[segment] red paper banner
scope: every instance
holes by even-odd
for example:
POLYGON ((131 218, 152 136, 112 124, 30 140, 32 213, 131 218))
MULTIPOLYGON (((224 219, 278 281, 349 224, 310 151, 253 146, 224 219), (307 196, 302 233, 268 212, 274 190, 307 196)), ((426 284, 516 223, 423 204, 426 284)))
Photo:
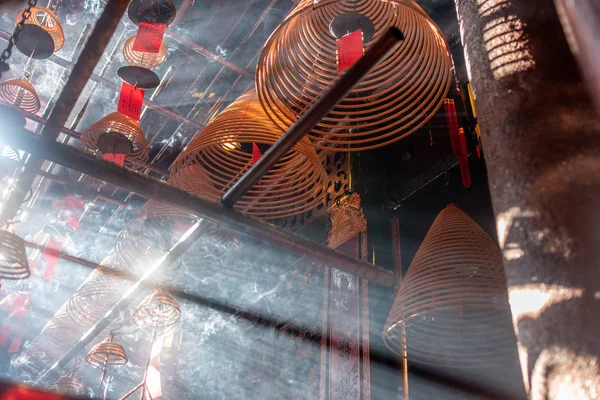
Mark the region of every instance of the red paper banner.
POLYGON ((106 153, 105 155, 104 153, 104 160, 112 162, 122 166, 124 165, 125 158, 125 154, 106 153))
POLYGON ((0 329, 0 346, 4 346, 7 344, 8 336, 10 332, 10 326, 6 323, 2 325, 2 326, 0 329))
POLYGON ((363 42, 363 37, 362 30, 359 29, 337 40, 337 56, 338 72, 342 72, 351 67, 356 61, 362 57, 364 53, 363 42))
POLYGON ((27 293, 17 293, 13 302, 10 312, 10 314, 18 318, 23 318, 28 308, 31 298, 31 294, 27 293))
POLYGON ((141 22, 134 43, 132 50, 137 52, 158 53, 161 45, 166 28, 166 24, 162 23, 155 23, 141 22))
POLYGON ((18 333, 13 337, 13 339, 11 345, 8 350, 8 353, 15 353, 20 349, 22 341, 22 334, 18 333))
POLYGON ((43 254, 43 258, 46 263, 46 267, 45 269, 43 278, 48 281, 52 281, 58 264, 58 255, 60 252, 62 247, 62 243, 54 238, 55 237, 50 236, 47 241, 45 247, 43 254))
POLYGON ((123 114, 129 117, 139 121, 141 114, 144 97, 144 90, 135 87, 131 85, 123 81, 118 104, 118 111, 123 114))

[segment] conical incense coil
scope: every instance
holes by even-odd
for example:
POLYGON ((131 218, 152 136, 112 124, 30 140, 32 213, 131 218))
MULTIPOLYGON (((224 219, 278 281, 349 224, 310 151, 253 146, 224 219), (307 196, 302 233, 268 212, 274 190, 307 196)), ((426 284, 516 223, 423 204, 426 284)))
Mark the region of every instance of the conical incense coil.
POLYGON ((407 0, 302 0, 270 37, 263 49, 257 65, 256 86, 260 102, 268 115, 279 128, 284 130, 313 105, 339 78, 337 62, 337 39, 329 29, 342 19, 354 16, 355 20, 346 21, 343 33, 350 33, 360 28, 372 38, 365 37, 365 51, 391 27, 397 27, 405 38, 396 49, 368 73, 355 88, 326 115, 308 135, 316 147, 337 151, 358 151, 382 147, 406 137, 424 125, 437 111, 449 89, 452 75, 452 62, 448 47, 440 30, 415 1, 407 0))
POLYGON ((82 136, 81 141, 84 148, 96 154, 104 154, 108 153, 125 154, 125 165, 134 168, 139 167, 147 161, 148 157, 148 149, 146 139, 138 121, 118 112, 113 112, 98 121, 88 128, 82 136))
POLYGON ((92 325, 102 318, 115 300, 115 296, 118 296, 127 290, 129 283, 124 273, 109 267, 112 262, 112 258, 109 258, 96 268, 84 283, 80 287, 69 300, 66 305, 66 310, 67 314, 72 321, 83 326, 88 326, 92 325))
POLYGON ((24 242, 22 238, 11 232, 0 230, 0 279, 5 280, 18 280, 28 278, 30 275, 30 269, 28 261, 24 242))
POLYGON ((176 324, 180 318, 181 312, 176 300, 169 294, 157 289, 154 293, 146 297, 138 307, 134 314, 134 319, 136 323, 145 325, 149 327, 158 328, 169 328, 176 324))
POLYGON ((133 49, 135 42, 136 36, 133 36, 126 41, 123 48, 123 54, 124 58, 129 65, 150 69, 155 68, 161 65, 166 61, 168 53, 164 42, 161 43, 158 53, 154 53, 135 51, 133 49))
POLYGON ((514 338, 501 254, 499 249, 489 236, 466 214, 454 206, 449 206, 438 215, 413 260, 394 302, 383 332, 384 342, 389 349, 401 357, 407 355, 408 361, 448 368, 476 368, 489 365, 497 365, 510 360, 514 351, 514 338))
POLYGON ((328 236, 328 245, 332 248, 336 248, 361 232, 365 230, 367 226, 367 222, 362 209, 360 196, 356 193, 343 197, 332 209, 331 216, 331 223, 332 227, 328 236))
MULTIPOLYGON (((53 11, 48 8, 38 6, 31 8, 31 14, 30 18, 26 19, 24 23, 38 26, 44 29, 52 37, 54 44, 54 52, 58 51, 63 47, 64 41, 64 33, 60 23, 53 11)), ((15 24, 19 24, 22 19, 22 15, 25 10, 24 8, 16 15, 15 24)))
POLYGON ((41 103, 38 95, 34 87, 31 83, 24 79, 14 78, 16 79, 10 79, 0 83, 0 101, 14 107, 33 114, 37 113, 41 107, 41 103))
POLYGON ((120 344, 113 342, 114 338, 114 334, 110 334, 105 340, 92 348, 85 358, 86 363, 94 367, 103 367, 111 365, 123 365, 127 363, 128 359, 124 349, 120 344))
MULTIPOLYGON (((264 151, 281 137, 282 133, 268 118, 257 99, 255 91, 251 90, 239 98, 207 125, 188 145, 186 149, 174 163, 170 181, 174 185, 195 195, 216 202, 260 157, 256 149, 264 151)), ((306 139, 302 139, 269 170, 236 204, 236 209, 243 213, 263 219, 283 218, 293 216, 315 208, 322 203, 326 195, 328 177, 311 143, 306 139)))
POLYGON ((50 391, 59 393, 63 395, 78 396, 83 396, 86 392, 86 388, 82 382, 74 376, 66 376, 60 378, 50 387, 50 391))

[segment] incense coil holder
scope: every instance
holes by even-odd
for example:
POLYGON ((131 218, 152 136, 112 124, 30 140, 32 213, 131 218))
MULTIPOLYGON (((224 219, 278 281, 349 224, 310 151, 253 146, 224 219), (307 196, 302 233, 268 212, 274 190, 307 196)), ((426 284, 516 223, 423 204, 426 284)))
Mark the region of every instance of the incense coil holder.
MULTIPOLYGON (((209 201, 217 202, 221 197, 253 164, 257 160, 253 156, 254 146, 260 147, 263 153, 280 138, 283 132, 274 125, 264 112, 256 96, 256 92, 251 90, 240 97, 214 119, 197 135, 191 140, 186 149, 173 164, 170 181, 173 185, 209 201)), ((326 195, 328 177, 309 139, 303 138, 268 171, 237 203, 235 208, 242 213, 262 219, 272 219, 289 217, 313 209, 322 204, 326 195)))
POLYGON ((93 366, 94 368, 99 367, 103 367, 111 365, 123 365, 127 363, 128 359, 125 350, 122 345, 113 342, 114 335, 109 335, 104 341, 94 346, 86 356, 85 360, 87 364, 93 366))
POLYGON ((144 325, 148 327, 159 329, 165 329, 173 327, 178 321, 181 315, 181 311, 175 299, 169 294, 157 288, 155 292, 145 298, 138 307, 134 314, 134 321, 138 324, 144 325))
MULTIPOLYGON (((63 47, 65 38, 62 26, 53 11, 45 7, 36 6, 31 8, 31 16, 24 23, 38 26, 45 30, 52 37, 54 44, 54 52, 58 51, 63 47)), ((25 8, 17 14, 15 21, 16 26, 21 21, 25 8)))
POLYGON ((391 351, 411 362, 452 369, 470 369, 509 363, 514 351, 514 336, 501 254, 500 250, 488 235, 468 216, 457 207, 449 206, 438 215, 426 236, 411 264, 396 297, 384 328, 383 336, 384 342, 391 351))
POLYGON ((33 85, 25 79, 10 79, 0 83, 0 102, 3 102, 11 106, 33 114, 37 113, 41 107, 41 103, 38 95, 33 85))
POLYGON ((50 387, 50 391, 65 395, 78 396, 76 397, 82 396, 86 394, 86 388, 84 384, 78 379, 74 376, 65 376, 60 378, 50 387))
MULTIPOLYGON (((317 2, 302 0, 268 39, 259 58, 256 74, 256 86, 261 105, 276 126, 284 130, 309 109, 340 77, 337 64, 337 39, 330 31, 330 26, 343 16, 354 14, 370 22, 373 30, 371 39, 364 43, 365 52, 391 27, 397 27, 405 38, 392 52, 369 72, 308 134, 315 147, 335 151, 361 151, 385 146, 412 134, 429 120, 441 106, 450 86, 453 65, 447 44, 440 30, 415 1, 408 0, 326 0, 317 2)), ((364 26, 360 20, 348 26, 347 33, 364 26)))
POLYGON ((135 51, 133 49, 136 37, 135 35, 125 42, 122 53, 124 58, 129 65, 136 66, 148 69, 153 69, 163 64, 167 58, 168 52, 164 42, 161 42, 160 48, 158 53, 154 53, 135 51))
POLYGON ((0 279, 5 280, 16 280, 25 279, 30 276, 30 269, 24 242, 22 238, 15 234, 4 230, 0 230, 0 279))
MULTIPOLYGON (((129 142, 129 146, 126 152, 125 161, 124 165, 133 168, 138 168, 148 160, 148 149, 146 139, 139 123, 139 122, 119 112, 113 112, 98 121, 88 128, 82 136, 81 141, 84 148, 95 154, 100 155, 111 152, 110 148, 102 150, 98 147, 98 142, 102 135, 113 135, 121 138, 118 140, 124 140, 129 142)), ((112 153, 119 152, 124 150, 117 149, 112 153)), ((121 141, 119 145, 124 144, 121 141)))

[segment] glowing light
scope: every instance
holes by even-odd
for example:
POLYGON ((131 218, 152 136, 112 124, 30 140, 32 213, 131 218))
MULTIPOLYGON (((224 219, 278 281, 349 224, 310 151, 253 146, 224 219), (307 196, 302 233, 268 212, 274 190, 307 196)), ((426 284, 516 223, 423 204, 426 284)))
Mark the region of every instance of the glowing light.
POLYGON ((236 150, 239 146, 239 144, 235 142, 228 142, 221 145, 222 148, 227 151, 231 151, 236 150))

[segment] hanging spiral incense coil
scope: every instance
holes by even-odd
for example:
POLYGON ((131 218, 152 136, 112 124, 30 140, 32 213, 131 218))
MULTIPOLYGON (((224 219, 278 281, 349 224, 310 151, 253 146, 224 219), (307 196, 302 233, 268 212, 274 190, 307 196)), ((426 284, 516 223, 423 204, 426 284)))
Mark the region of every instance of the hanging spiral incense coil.
POLYGON ((24 79, 14 78, 16 79, 10 79, 0 83, 0 101, 14 107, 33 114, 37 113, 41 107, 41 103, 38 95, 34 87, 31 83, 24 79))
MULTIPOLYGON (((54 52, 58 51, 63 47, 64 41, 64 33, 60 23, 53 11, 48 8, 39 6, 31 8, 31 17, 25 20, 24 23, 38 26, 44 29, 52 37, 54 44, 54 52)), ((22 19, 22 15, 26 9, 22 9, 17 15, 15 20, 15 24, 19 24, 22 19)))
POLYGON ((30 276, 30 269, 23 239, 15 234, 7 231, 0 230, 0 279, 5 280, 16 280, 25 279, 30 276))
POLYGON ((69 169, 69 175, 70 177, 73 181, 87 184, 91 186, 95 189, 98 189, 103 186, 104 182, 100 180, 96 179, 84 174, 75 171, 71 169, 69 169))
POLYGON ((83 396, 86 392, 86 388, 84 384, 78 379, 74 376, 65 376, 60 378, 50 387, 50 391, 58 393, 63 395, 78 396, 83 396))
POLYGON ((122 345, 113 342, 114 334, 110 334, 105 340, 92 348, 85 358, 86 363, 94 367, 103 367, 111 365, 123 365, 127 363, 128 359, 125 351, 122 345))
POLYGON ((66 304, 66 312, 73 322, 83 326, 88 326, 92 325, 105 315, 107 309, 111 306, 114 301, 116 296, 123 293, 127 290, 129 282, 126 278, 126 274, 106 266, 112 262, 112 257, 109 261, 105 260, 90 276, 73 295, 66 304))
POLYGON ((147 161, 148 157, 148 149, 146 139, 138 121, 118 112, 113 112, 98 121, 88 128, 82 136, 81 141, 84 148, 96 154, 103 154, 110 153, 125 154, 125 166, 136 168, 147 161))
MULTIPOLYGON (((174 163, 170 181, 174 185, 195 195, 216 202, 253 164, 253 146, 263 146, 263 151, 281 137, 281 133, 265 114, 257 100, 255 91, 251 90, 239 98, 207 125, 188 145, 186 149, 174 163)), ((255 185, 236 203, 236 209, 243 213, 264 219, 282 218, 296 215, 314 208, 321 203, 326 195, 327 175, 311 143, 306 139, 302 139, 255 185)))
POLYGON ((169 294, 157 289, 155 292, 145 298, 135 311, 134 315, 134 319, 136 323, 145 325, 149 327, 160 329, 165 329, 173 327, 178 321, 181 315, 181 311, 175 299, 169 294))
POLYGON ((356 151, 372 149, 387 145, 408 136, 428 121, 440 107, 450 85, 452 64, 447 45, 440 30, 427 15, 413 0, 326 0, 317 2, 303 0, 270 37, 263 49, 257 65, 256 83, 259 99, 267 114, 279 128, 284 130, 313 105, 338 78, 336 37, 329 30, 342 19, 352 18, 344 24, 343 34, 361 28, 373 38, 365 37, 365 51, 392 26, 398 28, 404 36, 402 43, 385 59, 369 72, 357 86, 308 134, 316 147, 337 151, 356 151))
POLYGON ((514 351, 514 337, 501 255, 500 251, 489 236, 469 217, 455 206, 449 206, 438 215, 413 260, 393 304, 383 332, 384 342, 391 351, 404 358, 406 353, 409 361, 441 367, 466 369, 499 364, 510 359, 514 351))
POLYGON ((1 153, 2 157, 5 157, 10 159, 13 161, 19 162, 21 161, 21 157, 18 151, 8 146, 4 146, 1 153))
POLYGON ((127 63, 132 66, 136 66, 148 69, 156 68, 161 65, 166 61, 168 53, 164 42, 161 42, 160 48, 158 53, 154 53, 135 51, 133 49, 136 37, 135 35, 126 41, 123 48, 123 55, 127 63))
POLYGON ((367 226, 367 222, 362 209, 360 196, 356 193, 343 197, 332 209, 331 216, 331 221, 332 227, 328 236, 328 245, 332 248, 336 248, 361 232, 365 230, 367 226))

